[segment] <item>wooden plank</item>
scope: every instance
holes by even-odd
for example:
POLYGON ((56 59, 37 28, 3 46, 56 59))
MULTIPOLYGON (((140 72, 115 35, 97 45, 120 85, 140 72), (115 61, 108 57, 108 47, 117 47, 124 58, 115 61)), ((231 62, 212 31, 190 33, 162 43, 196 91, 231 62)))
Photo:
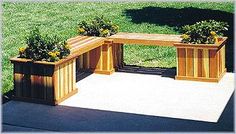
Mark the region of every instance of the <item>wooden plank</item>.
POLYGON ((83 55, 80 55, 79 58, 79 69, 83 69, 83 55))
POLYGON ((222 57, 222 71, 226 70, 225 69, 225 44, 221 49, 222 55, 221 59, 222 57))
MULTIPOLYGON (((47 100, 47 91, 48 93, 47 89, 48 91, 47 86, 47 77, 49 76, 44 76, 43 79, 43 83, 42 81, 43 85, 44 95, 44 100, 47 100)), ((47 74, 47 68, 43 68, 44 75, 45 74, 47 74)))
POLYGON ((60 88, 59 92, 60 96, 59 99, 63 97, 64 95, 64 86, 65 88, 64 80, 64 76, 65 78, 64 73, 64 64, 62 64, 61 66, 60 64, 59 72, 60 76, 59 74, 60 82, 60 88))
POLYGON ((30 92, 31 87, 30 74, 30 65, 26 63, 27 64, 22 64, 22 77, 21 75, 22 79, 22 97, 30 97, 31 93, 30 95, 31 90, 30 92))
POLYGON ((124 46, 123 48, 124 44, 121 44, 120 47, 120 51, 119 55, 121 56, 120 60, 121 58, 120 65, 122 67, 123 67, 124 57, 124 46))
POLYGON ((177 53, 178 63, 177 68, 178 72, 178 76, 186 76, 186 53, 185 49, 181 48, 177 48, 177 53))
POLYGON ((103 64, 102 62, 103 67, 102 65, 102 70, 108 70, 108 44, 103 44, 102 49, 102 58, 103 64))
POLYGON ((102 46, 99 46, 96 50, 96 56, 98 59, 96 67, 96 69, 101 70, 102 70, 102 62, 103 64, 102 59, 102 46))
POLYGON ((73 70, 72 65, 72 61, 73 60, 69 61, 68 68, 68 92, 70 93, 72 91, 73 81, 72 82, 73 79, 72 68, 73 70))
POLYGON ((58 67, 50 67, 46 69, 46 73, 51 75, 47 75, 46 78, 47 92, 46 90, 47 94, 46 96, 47 96, 46 100, 50 102, 51 102, 56 98, 52 97, 56 95, 57 97, 58 95, 57 96, 58 92, 59 85, 58 78, 59 80, 58 72, 58 67), (53 74, 50 73, 53 71, 53 74))
POLYGON ((73 44, 82 40, 84 40, 90 37, 88 36, 76 36, 78 37, 68 39, 67 42, 69 45, 73 44))
POLYGON ((73 82, 72 90, 76 90, 76 73, 75 64, 75 60, 75 59, 71 61, 73 61, 72 64, 72 72, 73 70, 72 75, 72 79, 73 77, 72 84, 73 82))
POLYGON ((198 77, 204 77, 203 74, 203 50, 202 49, 198 49, 198 77))
POLYGON ((198 49, 194 49, 194 68, 193 66, 194 70, 194 77, 198 77, 198 49))
POLYGON ((14 63, 14 89, 16 97, 21 97, 22 95, 22 84, 23 80, 22 82, 23 75, 19 72, 22 72, 22 67, 20 63, 14 63))
POLYGON ((173 46, 173 44, 181 41, 180 35, 175 35, 159 34, 155 34, 137 33, 118 33, 114 35, 113 35, 107 38, 112 39, 113 39, 114 43, 131 44, 137 44, 150 45, 167 46, 173 46))
POLYGON ((207 49, 203 49, 203 72, 202 73, 204 77, 209 78, 209 50, 207 49))
POLYGON ((218 56, 220 55, 218 55, 216 50, 209 50, 209 77, 212 78, 217 78, 218 76, 218 58, 219 60, 218 56))
POLYGON ((83 68, 85 69, 89 69, 90 66, 88 65, 90 65, 89 60, 89 52, 86 52, 83 56, 83 68))
POLYGON ((64 63, 63 73, 64 77, 60 79, 64 79, 64 95, 68 94, 68 85, 69 87, 68 78, 68 74, 69 76, 68 71, 68 62, 66 63, 64 63))
POLYGON ((193 76, 194 74, 194 54, 193 49, 186 49, 186 76, 193 76))
POLYGON ((217 56, 218 64, 217 68, 218 66, 218 73, 219 71, 218 75, 219 74, 223 72, 222 67, 222 51, 220 49, 219 52, 218 50, 216 54, 217 56))
POLYGON ((78 41, 77 41, 72 44, 70 44, 71 48, 70 50, 73 51, 73 49, 77 49, 75 48, 79 47, 84 44, 90 43, 96 40, 99 40, 99 38, 93 37, 88 37, 88 38, 78 41))
POLYGON ((113 47, 114 49, 113 44, 110 44, 109 47, 109 70, 113 70, 114 68, 113 63, 114 65, 113 60, 113 55, 114 57, 113 52, 113 47))
POLYGON ((98 48, 96 48, 90 51, 89 52, 89 61, 90 65, 89 63, 90 67, 88 68, 92 69, 95 69, 96 68, 97 60, 98 59, 96 55, 96 49, 98 48))

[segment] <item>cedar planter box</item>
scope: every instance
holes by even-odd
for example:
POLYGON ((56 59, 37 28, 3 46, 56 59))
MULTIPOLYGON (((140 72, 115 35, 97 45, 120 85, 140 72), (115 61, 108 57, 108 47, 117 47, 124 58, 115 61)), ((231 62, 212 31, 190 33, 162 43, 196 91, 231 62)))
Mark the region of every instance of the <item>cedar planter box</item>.
POLYGON ((192 80, 196 81, 215 82, 219 82, 221 78, 222 78, 226 71, 225 64, 225 45, 227 37, 222 37, 224 38, 218 38, 219 42, 215 44, 194 44, 178 43, 174 43, 174 45, 177 49, 177 73, 175 78, 179 80, 192 80))
POLYGON ((57 62, 49 62, 37 61, 33 62, 29 59, 17 58, 11 58, 11 62, 13 63, 14 67, 14 90, 15 94, 14 99, 23 101, 53 105, 56 105, 71 96, 78 92, 75 84, 76 82, 76 74, 75 70, 76 60, 74 59, 66 59, 68 60, 63 59, 57 62))

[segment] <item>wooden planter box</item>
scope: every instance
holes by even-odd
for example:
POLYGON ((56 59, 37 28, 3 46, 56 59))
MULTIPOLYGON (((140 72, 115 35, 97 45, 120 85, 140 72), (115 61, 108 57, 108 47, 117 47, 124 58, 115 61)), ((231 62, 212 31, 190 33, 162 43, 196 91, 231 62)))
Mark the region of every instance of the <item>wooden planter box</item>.
POLYGON ((178 43, 174 43, 174 45, 177 49, 177 73, 175 78, 179 80, 192 80, 196 81, 215 82, 219 82, 221 78, 222 78, 226 71, 225 64, 225 49, 226 37, 222 37, 224 38, 219 38, 219 42, 215 44, 192 44, 178 43))
POLYGON ((75 60, 76 59, 61 60, 57 62, 45 62, 39 61, 33 62, 28 59, 16 58, 12 58, 11 61, 14 66, 14 90, 15 94, 14 99, 23 101, 53 105, 56 105, 64 100, 78 92, 75 83, 76 83, 75 60))

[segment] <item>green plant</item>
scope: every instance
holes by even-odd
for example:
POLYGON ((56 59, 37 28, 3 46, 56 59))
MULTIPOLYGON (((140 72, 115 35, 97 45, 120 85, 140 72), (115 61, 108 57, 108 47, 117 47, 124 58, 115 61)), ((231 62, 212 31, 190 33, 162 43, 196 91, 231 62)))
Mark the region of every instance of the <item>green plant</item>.
POLYGON ((101 17, 96 17, 90 22, 83 21, 78 24, 78 33, 81 35, 94 36, 105 37, 113 35, 117 33, 119 28, 117 25, 112 23, 112 21, 104 19, 103 16, 101 17))
POLYGON ((34 61, 48 61, 53 62, 63 58, 70 54, 70 52, 69 45, 64 41, 61 42, 59 38, 56 36, 50 36, 46 35, 44 36, 40 33, 38 28, 36 26, 30 33, 26 40, 27 47, 25 48, 23 47, 19 48, 19 58, 24 58, 31 59, 34 61))
POLYGON ((224 22, 220 22, 213 20, 206 20, 204 21, 198 22, 192 25, 187 25, 182 27, 183 33, 185 33, 181 36, 183 44, 184 43, 202 44, 213 44, 218 41, 218 36, 223 36, 225 31, 227 31, 229 26, 228 24, 224 22))

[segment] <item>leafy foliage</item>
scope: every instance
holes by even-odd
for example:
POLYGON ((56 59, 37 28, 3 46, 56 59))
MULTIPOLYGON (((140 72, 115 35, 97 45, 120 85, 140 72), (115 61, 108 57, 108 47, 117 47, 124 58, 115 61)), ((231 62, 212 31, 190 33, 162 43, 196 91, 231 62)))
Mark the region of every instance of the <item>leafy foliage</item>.
POLYGON ((181 36, 183 44, 184 43, 202 44, 213 44, 218 41, 218 36, 223 36, 225 31, 227 31, 229 26, 227 23, 223 22, 218 22, 214 20, 206 20, 204 21, 198 22, 192 25, 187 25, 183 27, 182 28, 184 34, 181 36))
POLYGON ((38 28, 36 26, 30 33, 26 40, 26 44, 29 45, 25 48, 21 47, 20 49, 19 47, 19 57, 22 58, 32 59, 34 61, 48 61, 53 62, 63 58, 70 54, 69 46, 67 45, 65 41, 61 42, 60 41, 59 37, 55 36, 50 36, 46 35, 44 36, 40 33, 38 28))
POLYGON ((105 37, 113 35, 117 33, 119 28, 117 25, 112 23, 112 21, 104 19, 103 16, 101 17, 96 17, 90 22, 83 21, 78 24, 78 33, 81 35, 94 36, 105 37))

